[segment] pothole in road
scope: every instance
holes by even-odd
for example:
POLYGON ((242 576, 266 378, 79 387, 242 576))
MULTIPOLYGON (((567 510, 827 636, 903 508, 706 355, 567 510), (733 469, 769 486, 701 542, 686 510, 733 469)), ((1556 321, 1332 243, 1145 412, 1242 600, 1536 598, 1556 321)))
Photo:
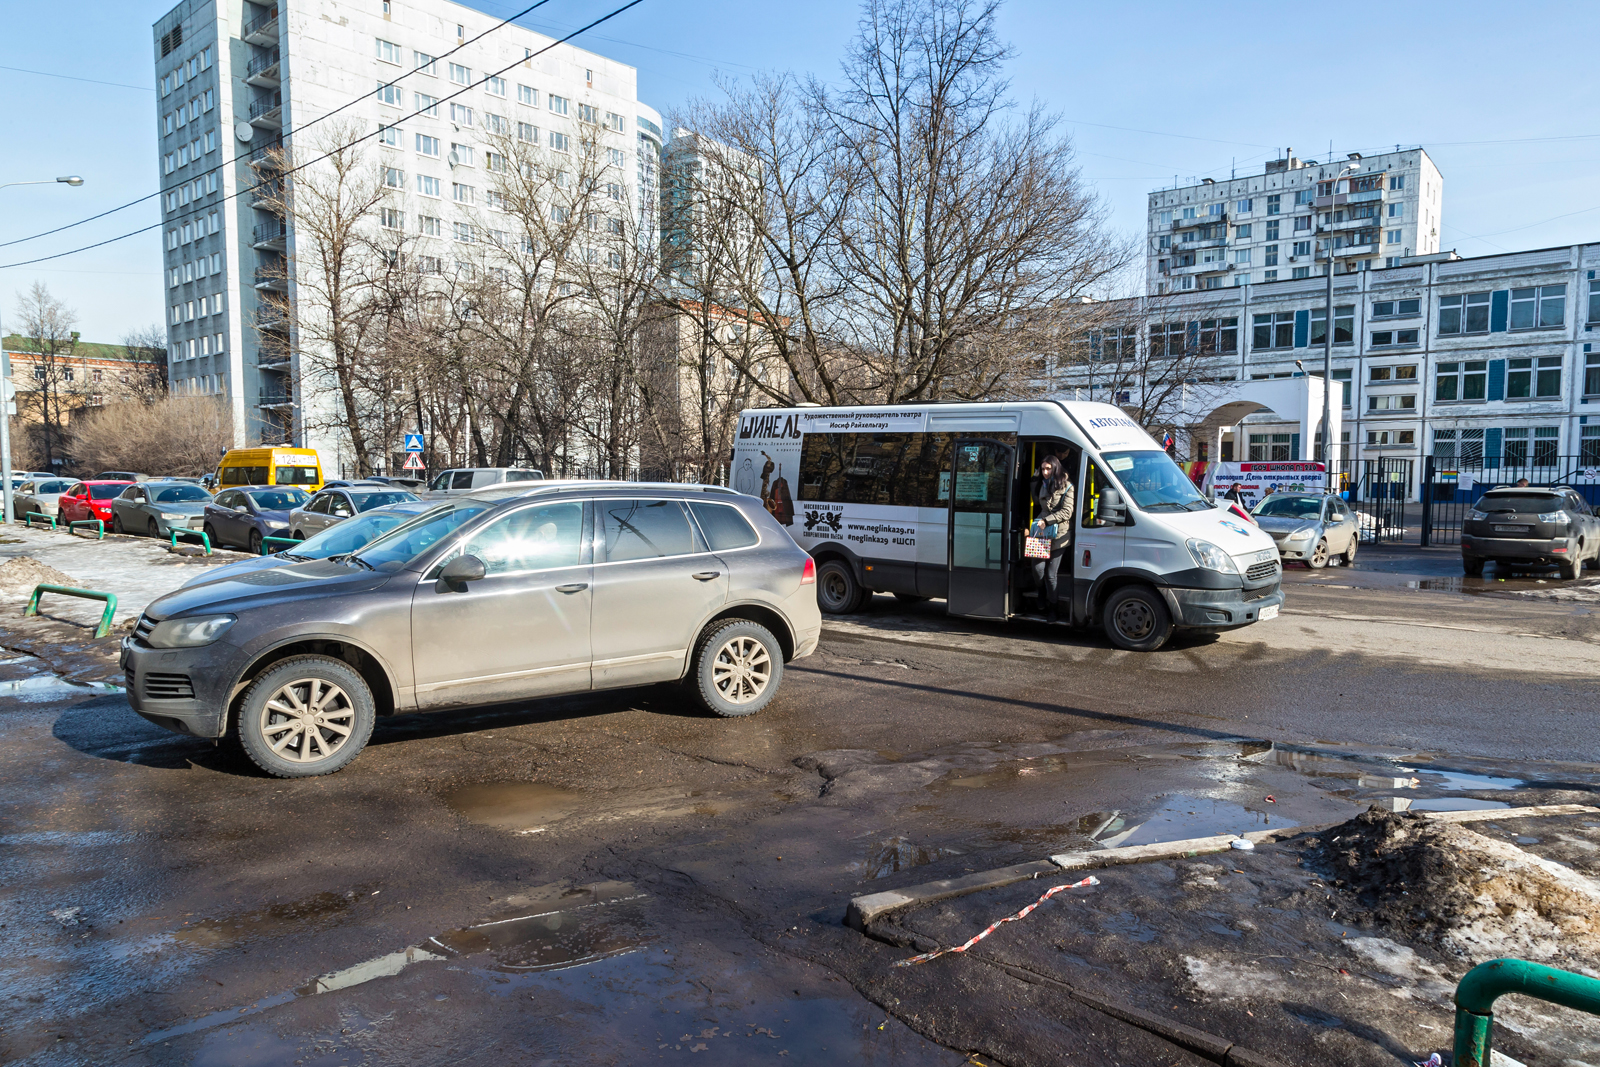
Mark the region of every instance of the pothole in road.
POLYGON ((478 924, 431 937, 420 947, 462 957, 489 954, 491 970, 514 973, 538 972, 585 964, 635 950, 650 940, 637 902, 648 896, 628 883, 607 881, 569 890, 558 887, 518 900, 522 903, 478 924))
POLYGON ((878 879, 887 877, 897 872, 932 863, 947 856, 964 854, 962 850, 944 847, 918 845, 906 837, 897 835, 878 842, 872 849, 864 861, 854 862, 846 865, 846 870, 859 873, 863 879, 878 879))
POLYGON ((324 892, 293 902, 275 904, 227 918, 217 919, 206 918, 184 926, 172 934, 175 940, 190 947, 205 948, 221 948, 323 926, 340 919, 359 901, 371 895, 371 891, 363 886, 342 893, 324 892))
POLYGON ((1241 836, 1248 832, 1292 826, 1295 820, 1271 812, 1255 811, 1229 801, 1180 795, 1162 797, 1160 805, 1150 814, 1125 815, 1120 812, 1094 813, 1081 817, 1079 823, 1080 832, 1107 848, 1230 834, 1241 836))
POLYGON ((463 786, 443 795, 443 799, 448 806, 472 822, 521 833, 536 833, 542 831, 546 824, 563 818, 582 807, 586 800, 581 794, 544 783, 528 781, 501 781, 463 786))

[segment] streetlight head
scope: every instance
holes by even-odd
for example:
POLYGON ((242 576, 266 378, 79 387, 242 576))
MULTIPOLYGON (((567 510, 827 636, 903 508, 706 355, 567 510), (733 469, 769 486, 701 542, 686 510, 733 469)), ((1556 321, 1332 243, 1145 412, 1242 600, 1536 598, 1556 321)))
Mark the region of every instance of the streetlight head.
POLYGON ((84 179, 80 176, 72 175, 68 176, 59 177, 55 180, 59 183, 64 183, 76 187, 84 184, 84 179))

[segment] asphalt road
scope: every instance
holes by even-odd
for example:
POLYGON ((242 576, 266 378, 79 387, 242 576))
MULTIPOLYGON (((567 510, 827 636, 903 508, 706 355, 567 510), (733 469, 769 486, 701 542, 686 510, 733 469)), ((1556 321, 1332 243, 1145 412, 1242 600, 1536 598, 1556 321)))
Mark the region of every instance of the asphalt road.
MULTIPOLYGON (((1417 586, 1449 568, 1443 554, 1388 569, 1377 553, 1367 570, 1290 573, 1291 595, 1280 619, 1222 637, 1184 640, 1153 656, 1115 652, 1100 638, 1042 626, 972 624, 879 596, 865 613, 829 623, 819 654, 792 665, 781 697, 752 720, 705 719, 669 689, 635 690, 457 715, 386 720, 356 764, 334 776, 293 783, 264 778, 228 750, 163 733, 135 717, 119 694, 62 685, 26 656, 0 664, 0 945, 0 1062, 162 1064, 626 1064, 650 1062, 892 1064, 998 1062, 981 1022, 1016 1014, 1002 995, 946 987, 920 1002, 895 1003, 869 977, 905 954, 840 926, 850 895, 1041 857, 1116 831, 1126 842, 1345 819, 1361 805, 1285 760, 1261 760, 1262 743, 1403 758, 1427 771, 1423 794, 1447 797, 1499 775, 1589 781, 1600 755, 1591 725, 1600 657, 1600 620, 1586 600, 1549 600, 1536 575, 1475 595, 1417 586), (975 1021, 957 1050, 927 1040, 951 1012, 975 1021)), ((1193 1063, 1158 1040, 1089 1012, 1061 1015, 1050 1039, 1124 1063, 1193 1063)))

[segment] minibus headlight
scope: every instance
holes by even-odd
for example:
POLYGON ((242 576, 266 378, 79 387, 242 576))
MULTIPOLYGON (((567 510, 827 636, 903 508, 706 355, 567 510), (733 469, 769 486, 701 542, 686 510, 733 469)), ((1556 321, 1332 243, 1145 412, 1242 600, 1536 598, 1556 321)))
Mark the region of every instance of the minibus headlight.
POLYGON ((1207 541, 1196 539, 1188 539, 1187 545, 1194 559, 1200 567, 1226 574, 1236 574, 1237 569, 1231 557, 1219 547, 1207 541))

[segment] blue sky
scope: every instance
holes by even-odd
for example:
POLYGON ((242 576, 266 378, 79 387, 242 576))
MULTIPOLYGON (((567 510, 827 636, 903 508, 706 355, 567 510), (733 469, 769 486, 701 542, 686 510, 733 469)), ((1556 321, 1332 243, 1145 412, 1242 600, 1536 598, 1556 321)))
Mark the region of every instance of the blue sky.
MULTIPOLYGON (((1424 145, 1445 175, 1442 245, 1468 256, 1600 239, 1600 98, 1592 84, 1593 43, 1600 34, 1600 5, 1588 3, 1493 4, 1470 0, 1347 7, 1330 20, 1304 5, 1279 3, 1070 4, 1045 0, 1013 0, 1002 10, 1001 31, 1017 53, 1009 68, 1019 100, 1038 99, 1059 115, 1077 145, 1083 176, 1108 203, 1113 226, 1133 234, 1143 230, 1145 195, 1174 179, 1254 173, 1285 145, 1310 158, 1403 145, 1424 145)), ((94 3, 7 4, 5 67, 96 79, 112 86, 0 68, 0 86, 9 104, 0 114, 0 183, 77 173, 88 181, 82 188, 48 185, 0 190, 0 241, 8 241, 110 208, 158 188, 150 27, 171 3, 94 3)), ((715 78, 792 68, 832 79, 859 12, 851 0, 814 0, 810 4, 648 0, 577 42, 638 67, 641 98, 664 112, 715 90, 715 78)), ((154 232, 40 266, 0 269, 0 322, 10 329, 16 292, 40 279, 78 312, 85 339, 116 342, 131 328, 160 321, 163 307, 158 239, 154 232)), ((159 214, 154 201, 52 238, 0 249, 0 264, 61 251, 155 223, 159 214)), ((559 35, 616 5, 583 0, 552 0, 528 26, 559 35)), ((481 0, 471 6, 504 16, 526 4, 481 0)))

